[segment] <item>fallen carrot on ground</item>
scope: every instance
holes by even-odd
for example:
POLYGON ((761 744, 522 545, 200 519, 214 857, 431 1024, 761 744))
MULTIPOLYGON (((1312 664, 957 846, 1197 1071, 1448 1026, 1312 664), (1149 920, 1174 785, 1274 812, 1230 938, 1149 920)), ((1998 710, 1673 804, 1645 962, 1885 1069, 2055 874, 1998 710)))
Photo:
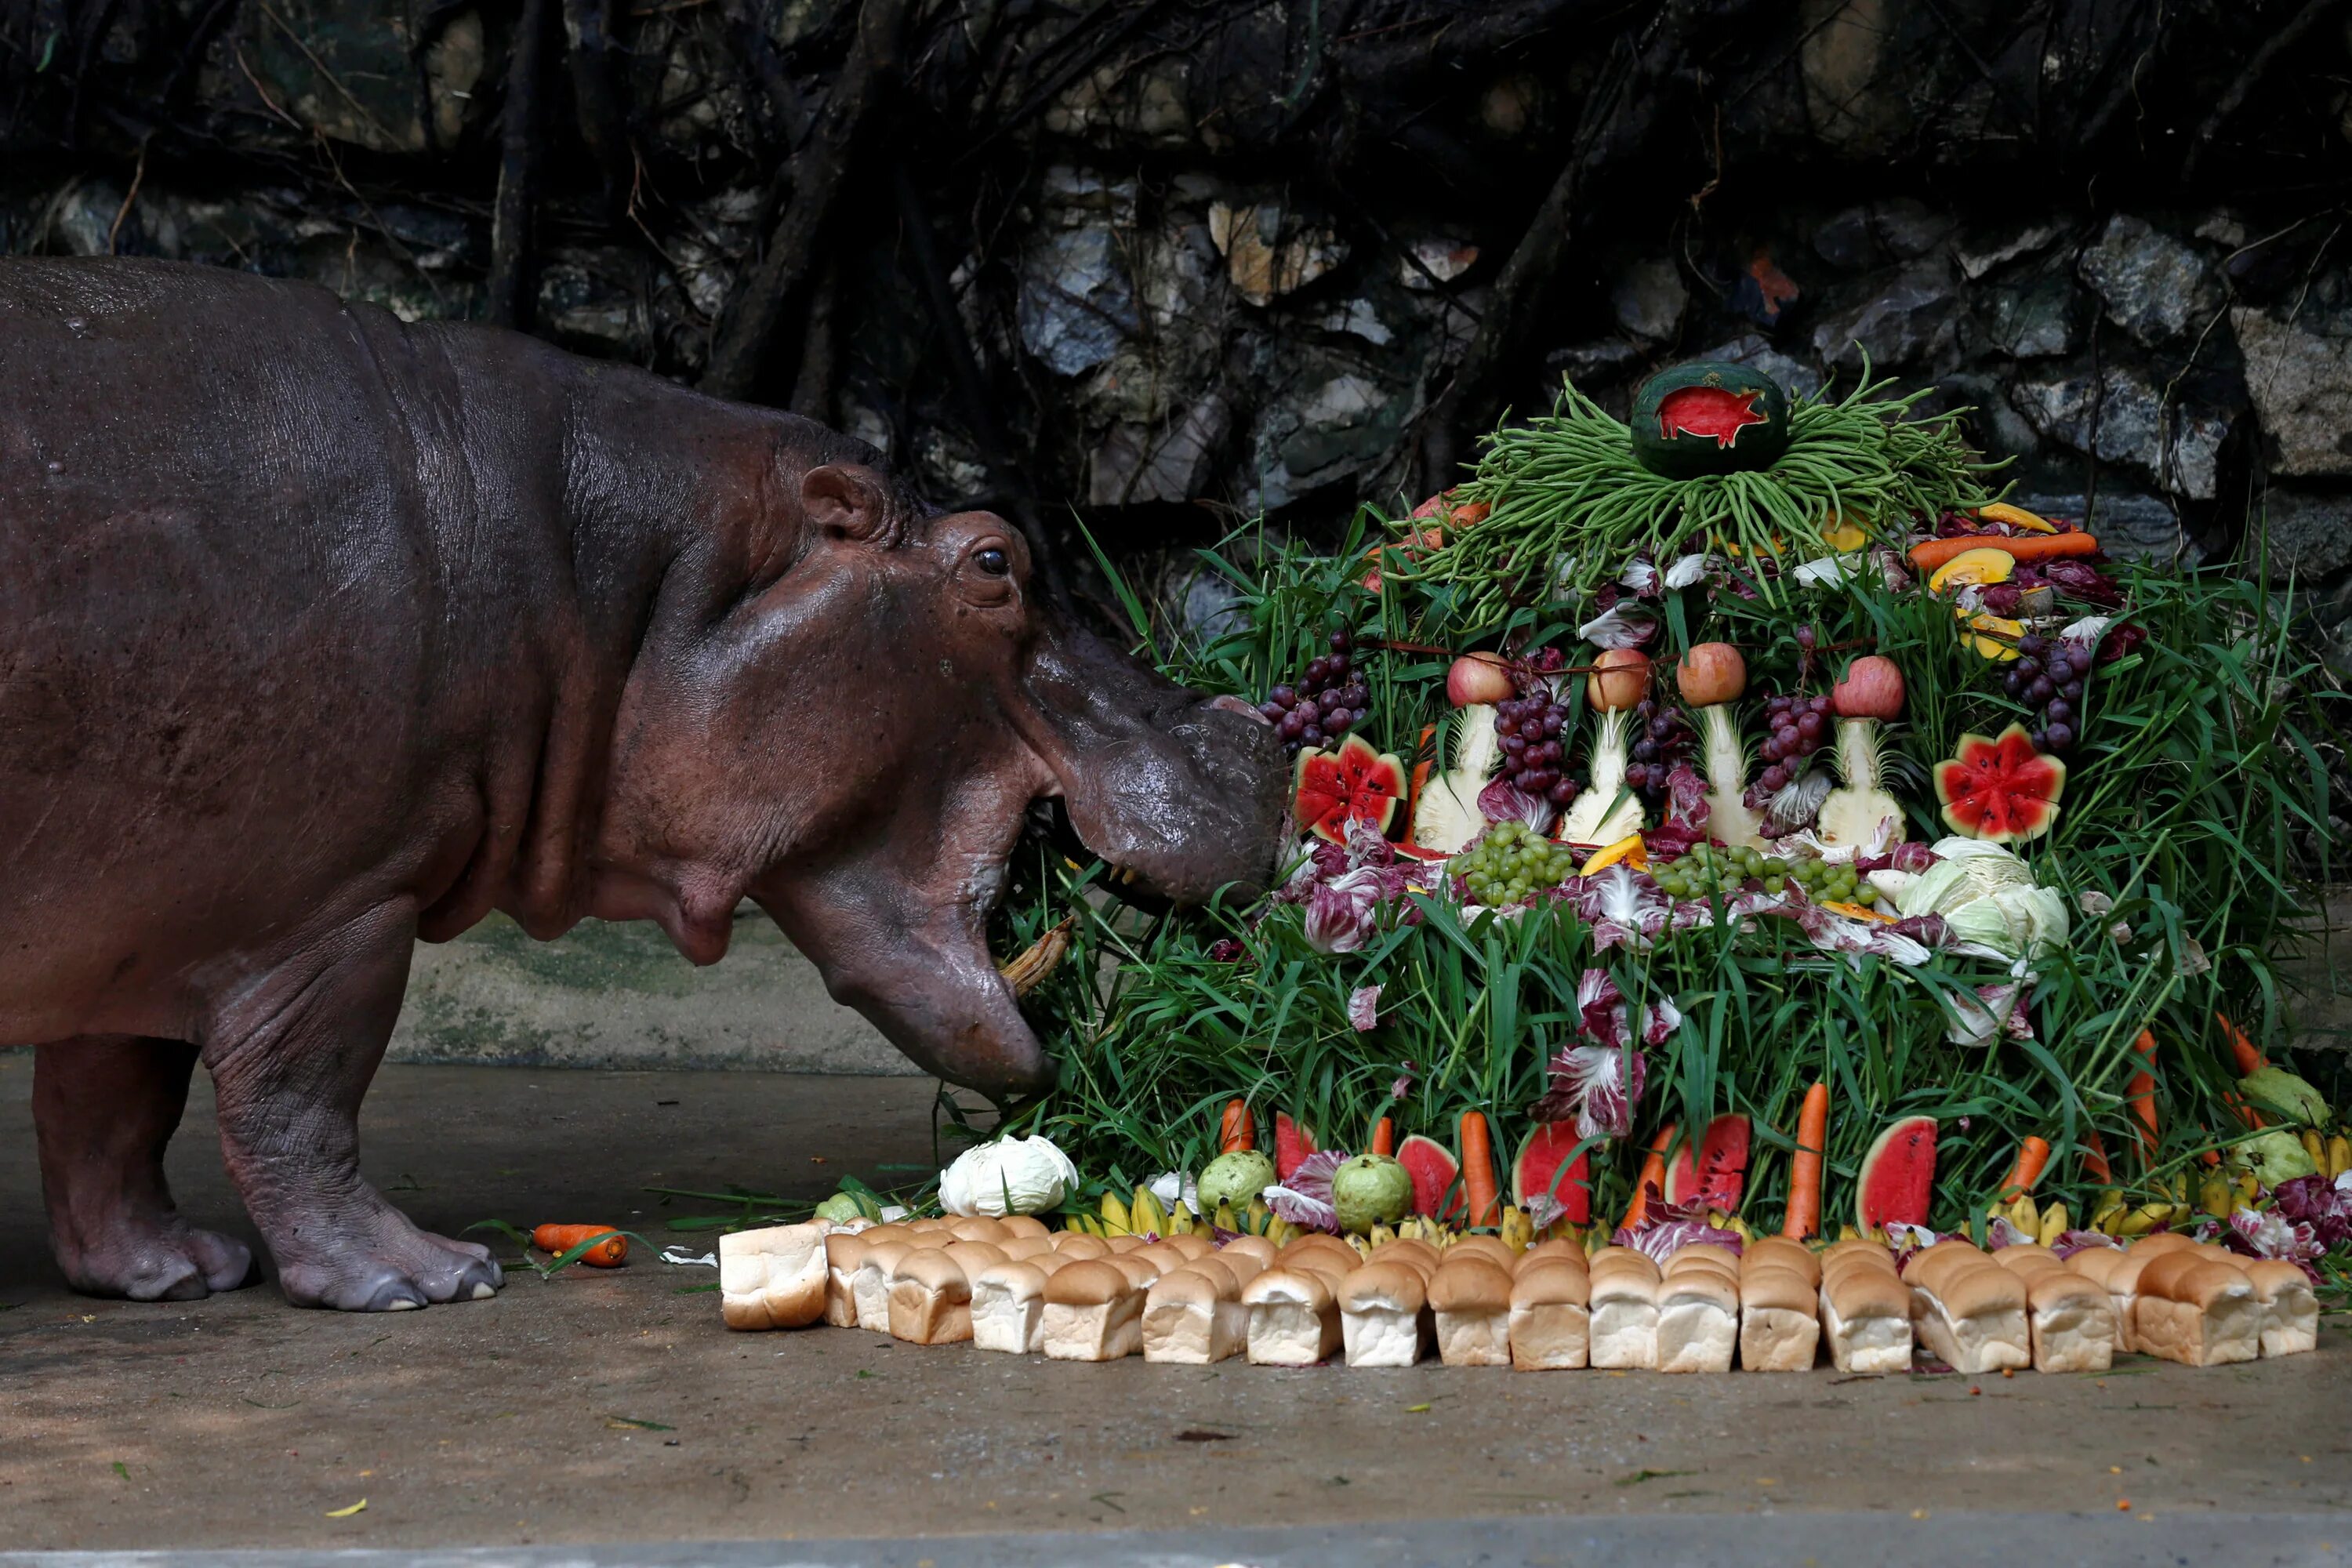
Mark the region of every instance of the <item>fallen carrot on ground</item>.
POLYGON ((620 1267, 627 1255, 627 1240, 608 1225, 544 1224, 533 1229, 532 1247, 558 1257, 601 1236, 609 1239, 581 1255, 579 1261, 596 1268, 620 1267))

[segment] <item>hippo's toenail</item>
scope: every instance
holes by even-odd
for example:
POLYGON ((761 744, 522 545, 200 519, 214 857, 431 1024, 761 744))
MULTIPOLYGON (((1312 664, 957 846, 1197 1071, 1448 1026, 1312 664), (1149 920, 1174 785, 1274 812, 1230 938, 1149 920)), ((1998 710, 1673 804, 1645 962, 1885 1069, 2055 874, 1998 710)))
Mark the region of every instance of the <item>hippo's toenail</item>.
POLYGON ((383 1310, 390 1311, 397 1311, 421 1309, 423 1303, 412 1300, 401 1299, 390 1302, 383 1310))
POLYGON ((491 1299, 497 1294, 496 1288, 487 1283, 478 1281, 472 1287, 472 1299, 478 1300, 491 1299))

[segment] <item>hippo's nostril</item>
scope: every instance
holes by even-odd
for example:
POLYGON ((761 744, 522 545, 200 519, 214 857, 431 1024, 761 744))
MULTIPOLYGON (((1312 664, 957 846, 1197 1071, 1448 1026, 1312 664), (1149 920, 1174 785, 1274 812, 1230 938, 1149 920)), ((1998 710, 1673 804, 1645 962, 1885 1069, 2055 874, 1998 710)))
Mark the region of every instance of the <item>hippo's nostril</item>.
POLYGON ((1207 706, 1213 709, 1240 714, 1249 718, 1262 725, 1270 725, 1270 721, 1256 708, 1239 698, 1230 695, 1220 695, 1210 700, 1207 706))

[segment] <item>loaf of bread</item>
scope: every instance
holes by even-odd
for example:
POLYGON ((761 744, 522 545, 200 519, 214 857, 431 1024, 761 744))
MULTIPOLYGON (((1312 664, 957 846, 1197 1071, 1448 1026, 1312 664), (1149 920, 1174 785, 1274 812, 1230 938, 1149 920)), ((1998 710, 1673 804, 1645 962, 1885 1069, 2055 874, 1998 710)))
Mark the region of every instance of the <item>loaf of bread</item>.
POLYGON ((2042 1373, 2098 1372, 2110 1368, 2116 1346, 2115 1321, 2109 1296, 2099 1285, 2053 1259, 2045 1266, 2022 1265, 2011 1270, 2026 1282, 2033 1366, 2042 1373))
POLYGON ((1590 1365, 1604 1369, 1653 1368, 1656 1363, 1659 1269, 1646 1255, 1632 1248, 1611 1246, 1594 1254, 1588 1264, 1590 1314, 1590 1365))
POLYGON ((850 1283, 857 1264, 876 1243, 869 1232, 835 1231, 825 1237, 827 1279, 824 1321, 832 1327, 856 1327, 856 1309, 850 1283))
POLYGON ((722 1318, 728 1327, 741 1330, 792 1329, 817 1322, 825 1312, 828 1281, 826 1238, 831 1226, 822 1221, 722 1235, 719 1247, 722 1318))
POLYGON ((1194 1261, 1158 1279, 1146 1293, 1141 1327, 1143 1352, 1147 1362, 1207 1365, 1244 1352, 1247 1337, 1247 1315, 1234 1272, 1213 1257, 1194 1261))
POLYGON ((1045 1286, 1049 1276, 1036 1262, 1008 1260, 987 1267, 971 1279, 970 1309, 972 1340, 977 1349, 1012 1353, 1035 1353, 1041 1350, 1045 1286))
POLYGON ((856 1313, 856 1327, 886 1335, 889 1332, 888 1310, 889 1284, 898 1261, 913 1250, 908 1236, 902 1232, 870 1245, 852 1270, 849 1282, 856 1313))
POLYGON ((1958 1372, 1975 1373, 2032 1366, 2032 1355, 2026 1289, 2021 1279, 1969 1243, 1955 1240, 1937 1243, 1914 1258, 1903 1276, 1911 1291, 1914 1333, 1932 1352, 1958 1372))
POLYGON ((1810 1370, 1817 1358, 1820 1337, 1820 1293, 1816 1284, 1776 1249, 1754 1249, 1743 1258, 1740 1282, 1739 1362, 1742 1369, 1756 1372, 1799 1372, 1810 1370))
POLYGON ((1512 1366, 1520 1370, 1583 1369, 1589 1363, 1591 1337, 1589 1268, 1580 1251, 1549 1255, 1523 1264, 1513 1280, 1509 1300, 1508 1333, 1512 1366))
POLYGON ((1118 1361, 1140 1350, 1140 1320, 1144 1293, 1105 1258, 1081 1259, 1055 1269, 1046 1279, 1039 1343, 1048 1358, 1087 1362, 1118 1361))
POLYGON ((2262 1259, 2250 1262, 2243 1267, 2261 1309, 2260 1350, 2264 1358, 2305 1352, 2315 1349, 2318 1310, 2315 1294, 2306 1275, 2297 1264, 2281 1259, 2262 1259))
POLYGON ((1426 1300, 1432 1313, 1435 1341, 1441 1360, 1448 1366, 1505 1366, 1510 1364, 1509 1319, 1512 1281, 1509 1271, 1476 1249, 1458 1258, 1449 1247, 1446 1259, 1429 1279, 1426 1300))
POLYGON ((1342 1328, 1335 1292, 1326 1273, 1302 1261, 1299 1267, 1278 1265, 1255 1275, 1242 1290, 1241 1300, 1247 1311, 1246 1356, 1252 1364, 1302 1366, 1323 1362, 1342 1346, 1342 1328))
POLYGON ((894 1271, 888 1293, 887 1313, 892 1337, 919 1346, 972 1340, 970 1281, 952 1247, 914 1249, 901 1258, 894 1271))
POLYGON ((1349 1367, 1399 1367, 1414 1365, 1422 1357, 1433 1332, 1427 1310, 1427 1290, 1423 1273, 1407 1260, 1394 1259, 1368 1262, 1347 1276, 1339 1292, 1343 1346, 1349 1367))
POLYGON ((1856 1242, 1849 1251, 1833 1247, 1823 1260, 1820 1303, 1822 1331, 1836 1370, 1849 1373, 1890 1373, 1908 1371, 1914 1352, 1909 1295, 1885 1247, 1856 1242))
POLYGON ((1658 1289, 1655 1336, 1655 1368, 1662 1373, 1729 1372, 1738 1342, 1740 1300, 1734 1260, 1722 1248, 1695 1243, 1674 1253, 1662 1269, 1658 1289))
POLYGON ((2135 1342, 2143 1352, 2194 1367, 2254 1360, 2260 1355, 2263 1309, 2249 1276, 2231 1263, 2212 1261, 2190 1247, 2163 1254, 2145 1265, 2137 1274, 2133 1307, 2135 1342))
POLYGON ((1748 1243, 1744 1249, 1740 1261, 1743 1277, 1750 1268, 1771 1265, 1794 1269, 1808 1284, 1818 1287, 1822 1273, 1822 1258, 1801 1241, 1784 1236, 1763 1236, 1748 1243))

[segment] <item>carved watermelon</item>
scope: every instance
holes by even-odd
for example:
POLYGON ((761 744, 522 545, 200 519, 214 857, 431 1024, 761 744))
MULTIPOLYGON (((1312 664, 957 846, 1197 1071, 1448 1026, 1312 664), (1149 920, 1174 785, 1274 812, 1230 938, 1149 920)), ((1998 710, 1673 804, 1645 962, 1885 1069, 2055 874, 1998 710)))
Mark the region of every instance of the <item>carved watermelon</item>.
POLYGON ((1580 1141, 1573 1122, 1537 1123, 1519 1149, 1512 1165, 1512 1202, 1524 1209, 1539 1197, 1549 1196, 1559 1202, 1569 1223, 1582 1225, 1590 1222, 1591 1195, 1589 1152, 1576 1151, 1580 1141))
POLYGON ((1855 1224, 1865 1232, 1891 1223, 1927 1225, 1933 1194, 1937 1122, 1931 1117, 1913 1116, 1894 1122, 1876 1138, 1862 1163, 1857 1182, 1855 1224))
POLYGON ((1465 1199, 1459 1183, 1459 1163, 1446 1147, 1425 1136, 1417 1134, 1407 1137, 1397 1150, 1396 1158, 1405 1166, 1413 1184, 1413 1213, 1450 1220, 1459 1220, 1465 1210, 1465 1199))
POLYGON ((1993 842, 2014 842, 2031 839, 2048 832, 2056 819, 2066 774, 2065 763, 2038 752, 2022 725, 2013 723, 1994 740, 1972 733, 1961 736, 1955 758, 1936 764, 1934 775, 1945 823, 1958 834, 1993 842))
POLYGON ((1307 1157, 1318 1152, 1318 1144, 1314 1133, 1297 1123, 1288 1114, 1277 1113, 1275 1119, 1276 1163, 1277 1181, 1286 1182, 1307 1157))
POLYGON ((1667 368, 1645 382, 1634 400, 1631 416, 1633 453, 1643 467, 1665 478, 1681 479, 1768 468, 1786 451, 1791 439, 1787 394, 1769 377, 1745 365, 1701 361, 1667 368))
POLYGON ((1345 824, 1350 819, 1362 820, 1385 836, 1395 816, 1407 788, 1406 770, 1395 754, 1376 752, 1360 736, 1350 735, 1335 750, 1303 748, 1296 763, 1294 814, 1299 826, 1329 841, 1345 842, 1345 824))
POLYGON ((1736 1212, 1744 1192, 1745 1175, 1750 1154, 1751 1131, 1748 1117, 1727 1113, 1711 1121, 1695 1154, 1689 1146, 1679 1152, 1668 1170, 1664 1196, 1671 1205, 1685 1205, 1700 1201, 1706 1208, 1736 1212))

